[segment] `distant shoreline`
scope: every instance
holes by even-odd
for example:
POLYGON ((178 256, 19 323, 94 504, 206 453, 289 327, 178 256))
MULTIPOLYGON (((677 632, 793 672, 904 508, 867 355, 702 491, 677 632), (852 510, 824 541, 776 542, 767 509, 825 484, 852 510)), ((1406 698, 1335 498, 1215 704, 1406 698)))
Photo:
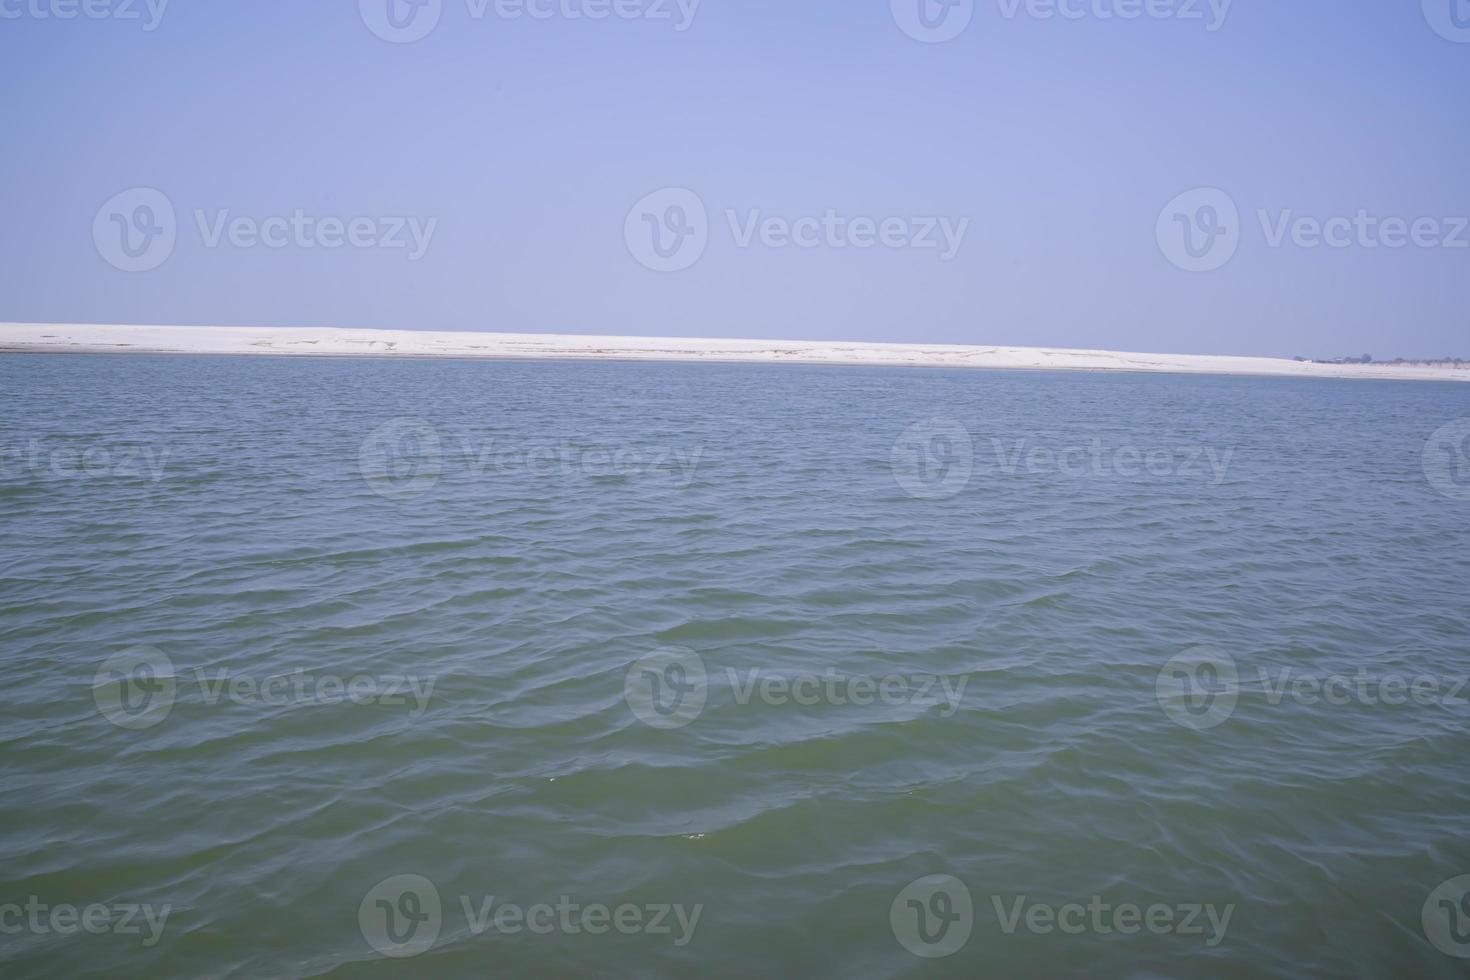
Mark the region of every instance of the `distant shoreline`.
POLYGON ((1065 370, 1393 380, 1470 381, 1470 368, 1382 364, 1331 364, 1262 357, 1144 353, 1047 348, 821 341, 795 341, 305 328, 140 326, 0 323, 0 353, 150 353, 421 358, 425 357, 539 360, 551 359, 864 365, 1026 370, 1065 370))

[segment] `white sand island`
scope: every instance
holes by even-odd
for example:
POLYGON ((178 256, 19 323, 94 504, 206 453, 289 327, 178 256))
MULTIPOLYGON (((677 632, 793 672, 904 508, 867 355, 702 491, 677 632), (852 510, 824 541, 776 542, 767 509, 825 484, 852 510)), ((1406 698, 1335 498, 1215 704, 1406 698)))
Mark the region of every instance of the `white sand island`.
POLYGON ((0 323, 0 352, 127 353, 484 358, 505 359, 586 359, 914 366, 968 368, 1196 373, 1328 378, 1470 381, 1470 367, 1435 364, 1331 364, 1262 357, 1137 353, 1069 349, 818 341, 789 341, 307 328, 144 326, 0 323))

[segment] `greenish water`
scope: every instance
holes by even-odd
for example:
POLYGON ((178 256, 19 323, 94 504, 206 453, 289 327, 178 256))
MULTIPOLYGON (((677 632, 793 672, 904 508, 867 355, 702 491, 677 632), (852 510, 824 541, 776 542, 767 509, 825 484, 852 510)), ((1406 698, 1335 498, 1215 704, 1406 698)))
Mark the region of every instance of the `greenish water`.
POLYGON ((0 765, 0 973, 7 977, 754 976, 1465 976, 1470 944, 1470 743, 1470 427, 1470 385, 736 366, 98 356, 0 357, 0 765))

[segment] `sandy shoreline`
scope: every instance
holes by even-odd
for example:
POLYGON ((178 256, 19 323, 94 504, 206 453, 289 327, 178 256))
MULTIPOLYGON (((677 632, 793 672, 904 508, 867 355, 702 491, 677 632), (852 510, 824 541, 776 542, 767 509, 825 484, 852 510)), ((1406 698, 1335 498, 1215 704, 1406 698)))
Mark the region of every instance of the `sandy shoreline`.
POLYGON ((790 341, 294 328, 140 326, 0 323, 0 352, 121 353, 187 353, 250 355, 492 358, 497 359, 586 359, 873 365, 971 368, 1195 373, 1327 378, 1470 381, 1470 368, 1417 366, 1315 364, 1275 358, 1118 352, 1070 349, 816 341, 790 341))

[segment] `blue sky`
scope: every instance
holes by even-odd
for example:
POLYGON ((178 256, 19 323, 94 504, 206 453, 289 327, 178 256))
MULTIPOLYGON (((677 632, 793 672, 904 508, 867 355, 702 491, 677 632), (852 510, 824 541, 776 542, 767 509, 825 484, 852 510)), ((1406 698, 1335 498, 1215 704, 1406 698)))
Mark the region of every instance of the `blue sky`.
POLYGON ((324 326, 989 343, 1272 355, 1470 356, 1470 233, 1455 219, 1470 215, 1470 0, 1379 3, 1302 0, 1068 0, 966 0, 708 0, 524 0, 446 0, 417 11, 403 0, 230 4, 151 0, 67 0, 0 0, 0 74, 7 96, 0 136, 0 196, 8 226, 0 241, 0 320, 324 326), (384 39, 390 1, 398 23, 432 31, 408 44, 384 39), (655 232, 680 249, 665 272, 647 245, 655 232), (162 195, 174 212, 170 236, 158 236, 164 217, 140 188, 162 195), (922 38, 919 3, 940 32, 964 28, 938 44, 922 38), (145 258, 140 272, 117 250, 124 230, 145 258), (1312 229, 1337 219, 1329 246, 1312 229), (510 16, 528 2, 544 17, 510 16), (1202 261, 1180 249, 1186 230, 1202 261))

